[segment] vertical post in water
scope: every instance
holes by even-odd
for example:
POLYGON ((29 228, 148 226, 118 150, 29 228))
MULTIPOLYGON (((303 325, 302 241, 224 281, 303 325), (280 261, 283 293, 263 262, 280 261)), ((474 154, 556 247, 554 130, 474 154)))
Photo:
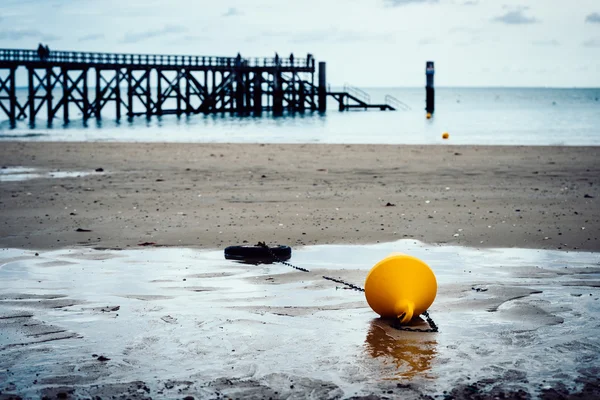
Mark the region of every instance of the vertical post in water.
MULTIPOLYGON (((145 74, 146 78, 146 115, 148 119, 152 114, 153 109, 152 108, 152 103, 151 80, 151 68, 148 68, 145 74)), ((177 78, 178 92, 178 96, 180 93, 179 73, 177 78)), ((178 116, 180 113, 180 95, 178 98, 178 116)))
POLYGON ((101 79, 101 69, 97 67, 95 69, 95 91, 94 112, 95 116, 98 120, 101 119, 101 106, 103 99, 102 100, 101 79))
POLYGON ((182 111, 181 102, 182 98, 181 87, 181 70, 177 70, 176 81, 176 116, 180 116, 182 111))
POLYGON ((232 105, 232 112, 235 107, 235 111, 240 115, 244 112, 244 89, 245 91, 244 82, 244 75, 242 69, 242 61, 241 56, 238 52, 235 62, 235 96, 234 101, 235 106, 232 105))
POLYGON ((245 72, 244 75, 244 81, 246 82, 245 87, 245 112, 249 113, 251 111, 252 107, 252 99, 253 101, 252 90, 253 85, 250 76, 250 72, 245 72))
POLYGON ((191 80, 191 70, 189 69, 184 69, 183 72, 184 80, 186 89, 185 96, 185 113, 188 114, 192 111, 191 104, 191 88, 190 84, 191 80))
POLYGON ((296 93, 296 72, 293 68, 292 70, 291 79, 291 89, 290 93, 291 97, 291 101, 289 102, 291 110, 295 112, 296 110, 297 112, 296 93))
POLYGON ((10 100, 9 109, 9 115, 10 123, 11 127, 15 127, 17 118, 16 111, 16 105, 17 101, 16 94, 16 88, 15 86, 16 80, 15 76, 16 72, 16 67, 10 69, 9 82, 9 102, 10 100))
POLYGON ((28 67, 28 92, 29 114, 29 119, 30 125, 34 125, 35 121, 35 101, 34 78, 34 71, 32 67, 28 67))
POLYGON ((118 69, 115 69, 115 98, 116 112, 116 116, 117 120, 120 120, 121 116, 121 93, 120 88, 121 76, 121 72, 120 68, 116 68, 118 69))
POLYGON ((211 94, 212 100, 211 103, 208 103, 207 102, 207 107, 205 108, 205 112, 210 112, 210 107, 212 102, 213 111, 214 110, 216 110, 217 99, 216 86, 216 74, 217 74, 216 70, 212 70, 212 79, 211 94))
POLYGON ((260 115, 262 112, 262 72, 258 71, 254 73, 254 82, 253 93, 254 97, 253 101, 254 111, 255 115, 260 115))
POLYGON ((281 72, 278 65, 273 72, 273 115, 281 115, 283 112, 283 96, 282 79, 281 72))
POLYGON ((304 82, 301 79, 299 82, 299 93, 298 108, 300 112, 304 112, 305 108, 306 95, 304 82))
POLYGON ((156 114, 160 116, 161 115, 163 114, 162 107, 163 96, 162 89, 162 71, 161 69, 157 67, 156 69, 157 77, 157 95, 156 110, 156 114))
POLYGON ((316 101, 315 96, 316 96, 315 87, 314 82, 315 84, 315 61, 311 53, 308 55, 311 71, 311 83, 310 90, 311 110, 314 110, 313 111, 317 109, 316 101))
POLYGON ((46 94, 47 116, 47 124, 51 126, 54 115, 53 108, 53 99, 52 90, 53 86, 52 83, 53 71, 52 67, 48 67, 46 71, 46 94))
POLYGON ((82 76, 82 99, 83 117, 84 121, 88 119, 91 114, 90 106, 89 102, 88 83, 87 76, 88 78, 88 69, 84 68, 81 72, 82 76))
POLYGON ((426 110, 428 114, 434 114, 435 104, 434 78, 435 69, 433 61, 427 61, 426 64, 426 110))
POLYGON ((69 121, 69 104, 71 93, 69 86, 69 77, 67 68, 63 67, 62 72, 63 84, 62 82, 63 90, 63 120, 66 125, 69 121))
POLYGON ((127 70, 127 80, 128 88, 127 92, 128 100, 127 107, 128 111, 127 114, 129 118, 133 117, 133 81, 132 83, 133 75, 133 71, 131 68, 127 70))
POLYGON ((203 71, 204 79, 204 87, 202 93, 200 97, 200 102, 199 110, 201 110, 203 106, 203 103, 209 98, 210 90, 209 92, 208 80, 208 76, 209 72, 210 71, 207 70, 203 71))
POLYGON ((325 112, 327 107, 326 103, 327 99, 326 74, 326 62, 319 62, 319 74, 318 78, 319 82, 318 89, 318 102, 319 112, 325 112))

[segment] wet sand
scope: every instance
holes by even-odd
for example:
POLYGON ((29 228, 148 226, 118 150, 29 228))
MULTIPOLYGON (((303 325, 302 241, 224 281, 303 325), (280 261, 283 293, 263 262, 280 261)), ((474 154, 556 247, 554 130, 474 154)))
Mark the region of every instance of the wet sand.
MULTIPOLYGON (((307 274, 280 264, 254 266, 224 260, 221 251, 169 248, 104 251, 78 248, 44 252, 37 257, 32 250, 0 250, 0 396, 67 398, 185 398, 365 398, 376 399, 599 398, 600 339, 596 334, 600 321, 600 257, 597 253, 511 249, 477 250, 454 246, 429 246, 408 240, 367 246, 310 246, 296 250, 291 261, 310 270, 307 274), (361 284, 371 266, 391 251, 403 251, 428 261, 436 274, 439 286, 438 297, 429 310, 441 332, 421 333, 399 331, 373 313, 361 294, 320 278, 325 274, 361 284)), ((424 322, 414 321, 413 327, 428 328, 424 322)))
POLYGON ((346 145, 77 143, 3 142, 0 147, 0 158, 4 173, 0 178, 0 247, 46 249, 80 246, 103 248, 126 248, 149 242, 165 246, 220 248, 232 244, 263 241, 292 245, 341 243, 362 244, 413 238, 430 243, 449 243, 478 247, 514 247, 600 251, 600 147, 513 147, 346 145), (22 176, 39 175, 34 179, 11 182, 11 167, 36 168, 22 176))

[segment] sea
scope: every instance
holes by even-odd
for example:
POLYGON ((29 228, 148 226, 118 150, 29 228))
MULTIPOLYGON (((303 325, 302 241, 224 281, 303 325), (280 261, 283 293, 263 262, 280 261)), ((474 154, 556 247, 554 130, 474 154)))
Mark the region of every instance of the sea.
MULTIPOLYGON (((102 120, 90 119, 84 123, 80 112, 73 104, 70 109, 71 121, 67 124, 57 117, 50 127, 45 119, 36 120, 33 126, 27 121, 20 121, 12 128, 6 116, 0 108, 0 141, 60 141, 228 143, 335 143, 358 144, 420 144, 568 146, 600 146, 600 88, 564 88, 452 88, 436 87, 436 106, 433 118, 425 118, 425 88, 361 88, 370 95, 372 103, 383 102, 387 94, 395 97, 405 105, 398 111, 360 110, 338 112, 336 101, 329 97, 327 113, 307 112, 274 116, 268 112, 259 117, 224 114, 212 115, 167 115, 159 117, 124 117, 118 122, 115 117, 114 103, 109 103, 103 111, 102 120), (447 131, 448 139, 441 138, 447 131)), ((19 88, 17 97, 24 98, 27 90, 19 88)))

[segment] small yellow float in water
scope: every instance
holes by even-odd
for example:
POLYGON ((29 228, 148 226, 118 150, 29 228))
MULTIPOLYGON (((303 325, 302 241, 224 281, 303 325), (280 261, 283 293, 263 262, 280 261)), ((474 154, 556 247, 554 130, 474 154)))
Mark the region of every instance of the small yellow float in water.
POLYGON ((437 293, 437 281, 433 272, 429 266, 422 261, 412 256, 401 254, 393 254, 379 262, 373 267, 367 276, 365 284, 365 293, 368 304, 374 311, 382 317, 400 318, 400 323, 405 323, 426 311, 434 301, 437 293))
POLYGON ((427 120, 428 119, 431 119, 432 118, 432 114, 428 112, 426 115, 427 120))
POLYGON ((442 135, 443 140, 444 139, 448 139, 449 138, 449 134, 448 132, 444 132, 442 135))

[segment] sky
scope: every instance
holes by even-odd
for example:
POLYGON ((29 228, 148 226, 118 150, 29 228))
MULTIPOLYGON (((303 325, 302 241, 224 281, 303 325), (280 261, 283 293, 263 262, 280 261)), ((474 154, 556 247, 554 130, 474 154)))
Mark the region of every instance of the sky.
POLYGON ((110 52, 234 56, 239 52, 246 57, 288 56, 292 51, 297 58, 310 53, 319 61, 326 61, 328 82, 334 85, 350 84, 361 87, 419 87, 425 84, 425 62, 432 59, 436 66, 435 86, 574 87, 600 87, 600 0, 594 0, 305 0, 299 1, 263 0, 0 0, 0 48, 36 48, 39 42, 47 43, 52 50, 76 50, 110 52))

